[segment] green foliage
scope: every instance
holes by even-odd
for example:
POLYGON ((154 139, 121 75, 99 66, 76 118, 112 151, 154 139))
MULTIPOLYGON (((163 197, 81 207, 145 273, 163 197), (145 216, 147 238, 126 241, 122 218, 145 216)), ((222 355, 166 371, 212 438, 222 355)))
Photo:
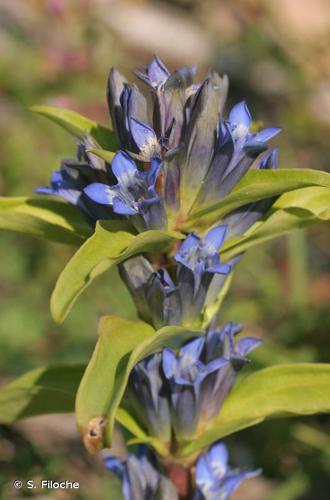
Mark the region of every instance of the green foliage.
MULTIPOLYGON (((128 381, 129 375, 134 366, 143 358, 165 346, 177 348, 186 340, 202 333, 198 331, 189 331, 183 327, 165 327, 156 332, 150 325, 138 321, 134 322, 111 316, 106 316, 101 319, 99 327, 99 339, 78 390, 76 405, 76 412, 78 425, 85 437, 86 429, 90 421, 96 418, 105 417, 107 421, 104 437, 104 445, 110 445, 111 441, 114 421, 117 417, 117 411, 123 397, 128 381)), ((126 427, 131 432, 144 441, 148 441, 138 425, 127 412, 121 409, 118 416, 120 423, 126 427)))
POLYGON ((143 322, 137 321, 131 321, 111 316, 106 316, 100 319, 99 328, 99 339, 80 385, 76 402, 76 411, 78 426, 82 431, 91 419, 98 417, 107 416, 111 409, 118 406, 118 400, 119 388, 122 384, 125 371, 125 363, 133 349, 147 338, 152 337, 154 333, 154 329, 149 325, 143 322))
POLYGON ((76 299, 96 277, 103 273, 112 266, 119 263, 136 254, 161 250, 182 236, 178 233, 153 230, 136 235, 131 232, 131 225, 121 221, 101 221, 97 223, 95 232, 81 247, 65 267, 58 280, 51 299, 51 309, 54 320, 61 323, 65 318, 76 299))
POLYGON ((229 240, 224 244, 221 250, 221 256, 226 260, 254 246, 287 233, 295 229, 303 228, 311 224, 330 219, 330 189, 325 187, 308 187, 285 193, 275 202, 263 221, 258 222, 248 230, 246 234, 242 237, 229 240))
POLYGON ((84 365, 58 365, 56 366, 39 368, 28 372, 14 381, 0 388, 0 424, 11 424, 22 418, 51 413, 59 413, 74 412, 74 407, 75 395, 80 381, 84 371, 84 365))
POLYGON ((304 169, 281 169, 279 170, 252 170, 245 175, 234 188, 230 194, 226 196, 218 202, 200 209, 196 208, 190 215, 191 225, 196 225, 209 223, 218 220, 233 210, 237 208, 258 200, 282 194, 296 189, 313 186, 320 186, 330 188, 330 174, 316 170, 304 169))
POLYGON ((329 391, 330 379, 330 364, 296 363, 298 364, 280 365, 266 368, 244 378, 232 391, 226 399, 218 416, 213 419, 200 437, 182 446, 181 451, 182 456, 189 456, 218 439, 243 429, 257 424, 266 419, 297 415, 308 415, 330 411, 330 395, 329 391))
POLYGON ((15 231, 41 238, 62 243, 77 245, 81 244, 92 232, 92 228, 85 217, 79 209, 70 204, 58 199, 17 197, 8 198, 0 197, 0 228, 6 230, 15 231))
POLYGON ((46 105, 40 105, 36 106, 33 106, 29 109, 51 120, 79 139, 83 139, 86 132, 88 132, 101 147, 107 149, 117 149, 114 133, 110 129, 103 126, 94 121, 87 118, 73 111, 57 107, 46 105))
POLYGON ((114 152, 102 149, 95 149, 91 148, 93 149, 88 149, 88 151, 94 154, 104 160, 108 163, 111 163, 115 155, 115 153, 114 152))

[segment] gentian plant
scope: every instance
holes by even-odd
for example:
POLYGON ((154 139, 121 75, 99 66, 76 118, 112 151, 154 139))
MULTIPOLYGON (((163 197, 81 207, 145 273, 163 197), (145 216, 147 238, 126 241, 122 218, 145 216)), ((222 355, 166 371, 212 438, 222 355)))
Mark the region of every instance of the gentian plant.
POLYGON ((316 170, 278 168, 278 148, 270 144, 280 131, 278 127, 256 128, 246 102, 237 103, 227 113, 225 106, 228 84, 227 77, 210 72, 203 82, 195 82, 196 67, 185 67, 172 72, 155 56, 150 65, 135 75, 143 82, 144 92, 126 80, 115 68, 110 70, 107 93, 112 130, 71 111, 47 106, 35 106, 33 110, 59 124, 77 139, 77 159, 62 161, 59 169, 53 173, 47 187, 39 187, 31 198, 1 198, 0 224, 3 228, 80 246, 59 277, 51 299, 51 311, 55 321, 62 322, 80 294, 96 277, 115 265, 136 306, 137 321, 108 315, 101 318, 97 345, 87 366, 55 366, 33 371, 0 390, 1 421, 7 423, 42 412, 76 411, 77 423, 87 450, 92 453, 102 452, 106 468, 119 478, 122 498, 126 500, 169 500, 174 499, 227 500, 242 480, 261 474, 260 470, 249 471, 234 469, 228 465, 228 451, 222 439, 237 431, 281 415, 307 414, 329 411, 330 365, 309 363, 271 366, 236 379, 249 360, 249 353, 262 343, 259 339, 245 335, 240 325, 222 321, 221 305, 239 261, 249 248, 295 229, 329 217, 330 175, 316 170), (103 450, 111 446, 114 424, 124 429, 128 447, 132 447, 127 457, 115 457, 103 450), (9 405, 5 402, 19 387, 24 396, 9 405), (63 397, 51 398, 52 390, 64 387, 63 397), (40 390, 45 404, 41 411, 39 402, 40 390))

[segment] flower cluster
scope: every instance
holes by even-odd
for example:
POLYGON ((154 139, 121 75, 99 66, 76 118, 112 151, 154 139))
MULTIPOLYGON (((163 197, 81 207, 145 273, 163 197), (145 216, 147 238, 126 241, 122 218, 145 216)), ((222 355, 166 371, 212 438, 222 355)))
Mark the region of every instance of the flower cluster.
MULTIPOLYGON (((63 160, 60 170, 53 174, 50 188, 39 188, 37 192, 62 196, 80 208, 94 221, 98 219, 128 218, 138 231, 149 229, 179 228, 192 209, 217 202, 230 192, 256 160, 256 168, 263 169, 277 168, 277 149, 270 150, 259 160, 259 155, 268 149, 268 141, 278 134, 280 128, 272 127, 253 133, 251 115, 244 101, 234 105, 227 118, 223 113, 228 84, 226 76, 222 78, 215 73, 210 73, 203 83, 194 84, 195 68, 183 68, 171 73, 156 56, 150 65, 137 75, 148 87, 152 95, 153 109, 148 113, 147 100, 135 84, 130 85, 116 69, 111 69, 108 85, 108 99, 111 118, 119 149, 110 165, 88 151, 97 147, 88 135, 78 145, 77 161, 63 160)), ((253 203, 233 212, 220 222, 229 225, 227 236, 241 234, 267 211, 273 200, 266 200, 253 203)))
MULTIPOLYGON (((213 228, 207 232, 203 239, 191 232, 181 245, 174 257, 177 264, 173 280, 166 269, 162 268, 155 270, 146 258, 141 256, 130 259, 121 265, 121 275, 132 295, 142 319, 150 322, 157 328, 167 325, 186 324, 191 324, 198 320, 202 309, 207 298, 208 291, 216 275, 227 276, 231 269, 230 264, 220 264, 219 251, 224 241, 227 227, 222 225, 213 228)), ((223 285, 220 281, 218 289, 223 285)))
POLYGON ((131 375, 130 386, 132 393, 137 416, 142 416, 149 435, 159 438, 170 447, 176 442, 184 440, 191 440, 193 436, 201 433, 213 417, 218 414, 225 399, 235 382, 237 373, 247 361, 247 354, 262 342, 252 337, 245 337, 235 342, 234 336, 240 331, 240 326, 229 322, 222 328, 210 328, 203 337, 199 337, 189 341, 176 353, 168 348, 149 356, 136 365, 131 375))
MULTIPOLYGON (((157 470, 155 458, 147 448, 141 447, 138 456, 130 455, 125 461, 108 455, 103 458, 106 468, 117 476, 122 482, 122 491, 124 500, 178 500, 178 494, 174 486, 169 479, 157 470)), ((201 455, 196 464, 193 500, 228 500, 234 491, 244 479, 252 478, 260 474, 261 470, 251 471, 241 471, 237 469, 232 469, 228 464, 228 451, 223 443, 217 442, 201 455)))

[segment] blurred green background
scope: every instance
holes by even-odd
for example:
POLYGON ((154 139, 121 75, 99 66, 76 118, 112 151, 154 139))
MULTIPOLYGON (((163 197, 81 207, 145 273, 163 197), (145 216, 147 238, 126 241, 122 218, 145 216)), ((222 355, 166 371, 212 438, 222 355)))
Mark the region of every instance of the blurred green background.
MULTIPOLYGON (((279 140, 281 167, 304 167, 329 170, 330 94, 330 3, 326 0, 162 0, 157 1, 137 0, 2 0, 0 4, 0 195, 30 195, 36 186, 47 184, 51 171, 58 167, 61 158, 75 156, 75 143, 62 130, 28 111, 30 105, 46 103, 70 108, 106 124, 109 120, 105 98, 105 86, 109 67, 115 65, 131 80, 133 70, 148 64, 154 52, 171 68, 198 63, 198 79, 211 67, 229 75, 231 84, 228 105, 246 98, 255 120, 284 127, 279 140)), ((265 340, 265 345, 255 352, 250 369, 281 363, 299 361, 329 362, 329 303, 330 293, 329 248, 329 226, 323 224, 254 249, 244 258, 224 305, 223 320, 244 321, 246 331, 265 340)), ((84 294, 63 326, 55 325, 50 317, 48 301, 57 276, 73 252, 73 248, 36 240, 16 234, 2 233, 0 237, 0 382, 4 383, 29 369, 51 362, 86 362, 95 344, 97 320, 104 313, 134 316, 126 291, 117 287, 115 273, 105 275, 84 294)), ((0 498, 11 499, 28 496, 67 499, 112 498, 108 478, 97 461, 88 457, 81 445, 71 416, 30 419, 0 431, 0 498), (81 482, 80 491, 15 491, 10 484, 17 478, 73 479, 81 482)), ((273 421, 242 432, 228 440, 234 464, 263 468, 264 475, 244 484, 234 496, 234 500, 321 500, 329 498, 330 454, 329 417, 318 417, 273 421)))

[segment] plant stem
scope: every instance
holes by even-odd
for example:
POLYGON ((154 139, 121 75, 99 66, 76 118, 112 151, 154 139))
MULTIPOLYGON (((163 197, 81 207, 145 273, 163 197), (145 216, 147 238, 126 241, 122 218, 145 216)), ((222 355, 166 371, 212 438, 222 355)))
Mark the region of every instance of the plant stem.
POLYGON ((169 478, 175 486, 178 492, 180 500, 191 500, 191 469, 180 465, 174 464, 169 464, 167 467, 167 474, 169 478))

